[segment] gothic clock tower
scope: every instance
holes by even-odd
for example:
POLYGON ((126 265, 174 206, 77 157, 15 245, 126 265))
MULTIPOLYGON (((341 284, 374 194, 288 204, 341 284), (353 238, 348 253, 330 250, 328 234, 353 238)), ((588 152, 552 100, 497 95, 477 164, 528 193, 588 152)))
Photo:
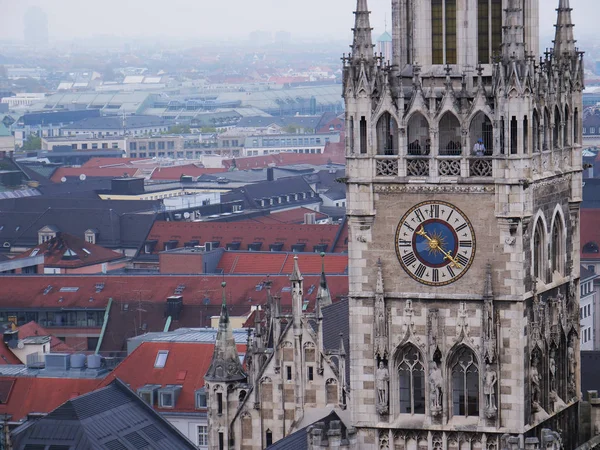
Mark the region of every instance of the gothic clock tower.
POLYGON ((349 233, 351 412, 361 449, 504 449, 577 447, 579 384, 579 205, 581 198, 581 136, 583 59, 575 45, 569 0, 558 0, 555 47, 539 57, 538 0, 392 0, 393 30, 393 63, 373 53, 367 0, 357 0, 352 51, 343 57, 347 131, 346 141, 349 233))

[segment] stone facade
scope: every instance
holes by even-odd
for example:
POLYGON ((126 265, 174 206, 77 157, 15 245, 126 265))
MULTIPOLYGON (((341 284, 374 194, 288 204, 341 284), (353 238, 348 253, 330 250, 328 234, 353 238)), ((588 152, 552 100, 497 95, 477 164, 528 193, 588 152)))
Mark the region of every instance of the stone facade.
MULTIPOLYGON (((239 377, 240 369, 234 371, 234 376, 227 379, 215 377, 212 367, 220 365, 217 361, 225 359, 221 354, 218 337, 211 368, 205 377, 208 396, 209 449, 261 450, 310 424, 306 410, 339 411, 346 409, 349 391, 346 381, 346 352, 341 338, 339 349, 325 351, 321 307, 331 303, 331 298, 324 273, 322 273, 317 304, 314 312, 304 312, 304 284, 296 256, 294 270, 290 278, 293 299, 291 314, 282 312, 279 298, 271 295, 270 282, 266 281, 267 299, 265 310, 257 310, 254 317, 255 325, 249 332, 249 336, 244 377, 239 377)), ((336 440, 337 433, 323 436, 317 423, 309 435, 312 448, 322 448, 322 443, 339 442, 340 448, 357 448, 353 442, 336 440)), ((231 341, 226 348, 235 350, 235 346, 231 341)), ((226 311, 220 316, 222 324, 226 311)), ((353 431, 349 429, 348 434, 354 436, 353 431)), ((231 362, 224 367, 235 365, 231 362)))
POLYGON ((350 409, 360 449, 465 449, 575 448, 577 443, 579 388, 579 203, 581 199, 581 122, 583 78, 582 54, 575 48, 568 0, 559 0, 555 48, 538 60, 538 0, 428 1, 392 0, 394 56, 391 66, 373 54, 367 0, 358 0, 352 52, 344 58, 344 93, 347 115, 347 188, 349 240, 351 387, 350 409), (458 242, 467 224, 474 238, 458 242), (443 248, 448 240, 454 243, 454 251, 443 248))

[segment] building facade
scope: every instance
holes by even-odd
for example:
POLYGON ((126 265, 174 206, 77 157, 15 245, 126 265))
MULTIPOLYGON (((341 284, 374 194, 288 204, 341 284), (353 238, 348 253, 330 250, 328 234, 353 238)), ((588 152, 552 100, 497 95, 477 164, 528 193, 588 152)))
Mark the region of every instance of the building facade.
POLYGON ((352 52, 344 58, 344 95, 346 103, 350 310, 350 409, 360 449, 471 449, 575 448, 577 444, 579 388, 579 204, 581 200, 581 134, 583 59, 575 45, 569 0, 559 0, 554 48, 538 59, 538 0, 392 0, 393 65, 388 66, 381 57, 374 56, 367 0, 357 0, 352 52))

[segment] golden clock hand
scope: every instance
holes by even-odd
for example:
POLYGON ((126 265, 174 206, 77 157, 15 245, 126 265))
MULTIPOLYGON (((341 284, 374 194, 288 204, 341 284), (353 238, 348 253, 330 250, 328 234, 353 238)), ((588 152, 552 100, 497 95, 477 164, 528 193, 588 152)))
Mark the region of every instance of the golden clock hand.
POLYGON ((421 226, 420 229, 417 229, 416 233, 421 236, 427 239, 430 243, 430 247, 434 250, 439 250, 445 257, 445 258, 452 262, 452 267, 456 268, 461 269, 463 268, 461 264, 448 252, 443 249, 437 239, 433 239, 427 235, 425 231, 423 226, 421 226))

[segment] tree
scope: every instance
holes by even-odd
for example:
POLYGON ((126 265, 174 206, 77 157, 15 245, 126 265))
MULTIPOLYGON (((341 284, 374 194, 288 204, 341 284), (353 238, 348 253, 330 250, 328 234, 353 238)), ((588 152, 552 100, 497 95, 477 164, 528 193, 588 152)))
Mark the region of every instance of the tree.
POLYGON ((22 148, 20 149, 26 151, 37 150, 41 150, 41 138, 38 136, 34 135, 30 135, 27 139, 23 144, 22 148))

